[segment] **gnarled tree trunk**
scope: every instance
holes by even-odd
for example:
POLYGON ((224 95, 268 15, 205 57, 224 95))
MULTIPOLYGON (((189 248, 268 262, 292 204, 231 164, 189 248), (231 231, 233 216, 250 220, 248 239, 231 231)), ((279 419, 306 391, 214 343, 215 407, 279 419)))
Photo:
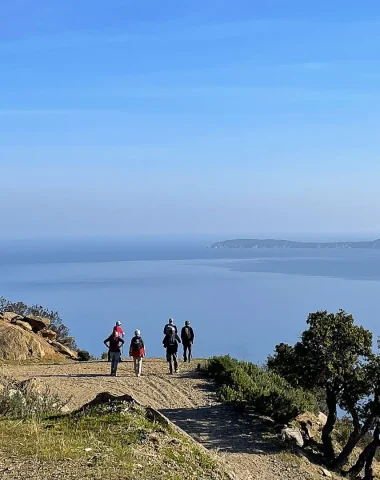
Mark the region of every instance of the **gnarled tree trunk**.
POLYGON ((336 396, 334 392, 328 388, 326 391, 326 399, 328 410, 327 422, 323 428, 322 432, 322 436, 323 448, 324 455, 328 463, 332 463, 335 459, 335 455, 332 442, 332 437, 331 437, 337 418, 336 400, 336 396))
POLYGON ((371 443, 363 450, 358 459, 355 465, 350 469, 349 473, 349 477, 351 480, 355 480, 359 478, 359 475, 363 468, 365 468, 365 475, 363 480, 373 480, 374 476, 373 477, 372 463, 378 446, 380 446, 380 427, 378 423, 373 434, 373 439, 371 443))

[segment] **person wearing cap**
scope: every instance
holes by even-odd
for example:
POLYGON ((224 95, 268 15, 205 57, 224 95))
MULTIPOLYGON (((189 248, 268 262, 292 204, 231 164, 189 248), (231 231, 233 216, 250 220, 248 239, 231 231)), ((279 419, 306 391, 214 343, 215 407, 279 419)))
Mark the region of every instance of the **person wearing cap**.
POLYGON ((122 327, 121 326, 121 322, 119 321, 118 320, 113 328, 113 330, 118 332, 119 336, 124 337, 125 333, 122 327))
POLYGON ((169 323, 166 324, 164 328, 163 332, 165 335, 169 333, 170 332, 170 328, 173 327, 175 330, 176 335, 178 332, 177 327, 174 323, 174 322, 173 318, 169 318, 169 323))
POLYGON ((190 362, 192 357, 192 347, 194 340, 194 332, 188 320, 186 320, 185 323, 184 327, 182 327, 181 332, 181 338, 183 346, 183 354, 184 362, 190 362))
POLYGON ((169 373, 173 375, 173 365, 175 373, 178 373, 178 363, 177 358, 178 346, 181 341, 176 332, 174 326, 168 326, 168 332, 165 336, 163 340, 163 345, 166 350, 166 358, 169 364, 169 373))
MULTIPOLYGON (((117 331, 119 336, 120 337, 124 338, 125 334, 125 333, 122 327, 121 326, 121 321, 117 321, 114 327, 113 326, 113 331, 117 331)), ((122 360, 122 350, 121 348, 120 355, 120 363, 122 360)), ((110 359, 107 360, 110 361, 110 359)))
POLYGON ((131 340, 129 352, 129 355, 133 358, 135 375, 140 378, 142 371, 142 360, 145 355, 145 347, 143 339, 141 338, 141 334, 140 330, 136 329, 134 333, 134 337, 131 340))
POLYGON ((104 340, 104 344, 108 347, 110 355, 111 367, 111 376, 116 376, 118 364, 120 360, 120 347, 124 344, 124 340, 121 338, 115 329, 108 338, 104 340))

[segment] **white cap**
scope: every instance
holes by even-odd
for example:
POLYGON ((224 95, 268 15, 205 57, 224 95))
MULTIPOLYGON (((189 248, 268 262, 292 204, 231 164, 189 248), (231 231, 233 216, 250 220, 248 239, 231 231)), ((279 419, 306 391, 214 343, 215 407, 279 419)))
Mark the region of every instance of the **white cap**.
POLYGON ((140 330, 136 329, 134 333, 135 333, 136 336, 140 336, 140 332, 141 334, 140 330))

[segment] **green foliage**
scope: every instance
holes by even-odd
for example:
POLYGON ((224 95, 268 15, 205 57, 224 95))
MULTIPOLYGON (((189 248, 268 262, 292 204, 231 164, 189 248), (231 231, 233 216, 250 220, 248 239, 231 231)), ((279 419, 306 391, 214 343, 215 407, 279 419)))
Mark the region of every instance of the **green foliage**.
POLYGON ((63 322, 58 312, 56 311, 52 311, 40 305, 28 305, 23 302, 12 302, 0 296, 0 313, 9 312, 13 312, 23 316, 32 315, 48 318, 51 322, 49 328, 57 334, 57 341, 58 341, 66 345, 71 349, 76 350, 75 340, 70 335, 69 329, 63 322))
POLYGON ((103 360, 107 360, 108 358, 108 352, 102 352, 100 359, 103 360))
POLYGON ((88 361, 92 359, 94 359, 93 358, 87 350, 77 350, 78 358, 79 361, 88 361))
POLYGON ((316 412, 317 406, 316 401, 312 394, 301 389, 292 387, 289 383, 277 374, 267 372, 263 369, 249 362, 239 361, 228 356, 214 357, 210 359, 206 368, 207 373, 220 385, 219 394, 222 401, 238 405, 248 405, 253 407, 258 413, 272 417, 278 421, 286 422, 305 411, 316 412))
POLYGON ((19 420, 29 418, 39 419, 47 415, 59 413, 64 404, 56 394, 53 394, 47 387, 42 391, 38 390, 27 385, 22 386, 18 385, 11 380, 6 379, 2 379, 3 388, 0 392, 0 416, 19 419, 19 420))
POLYGON ((361 326, 355 325, 353 317, 342 310, 335 314, 324 311, 310 313, 307 320, 308 328, 302 333, 301 340, 293 346, 282 344, 277 345, 273 356, 268 357, 267 365, 269 370, 282 376, 293 385, 317 391, 324 389, 328 416, 327 422, 322 432, 325 457, 332 467, 338 469, 346 463, 353 449, 366 435, 373 426, 379 408, 380 362, 372 351, 372 333, 361 326), (338 428, 343 448, 340 454, 336 457, 332 441, 332 434, 338 428), (337 406, 348 412, 352 420, 351 427, 346 421, 337 423, 337 406))

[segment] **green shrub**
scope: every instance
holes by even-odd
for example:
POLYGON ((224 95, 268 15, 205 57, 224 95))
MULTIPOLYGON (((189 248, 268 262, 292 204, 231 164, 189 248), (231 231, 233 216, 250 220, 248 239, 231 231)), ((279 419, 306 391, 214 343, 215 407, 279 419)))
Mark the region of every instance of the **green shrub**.
POLYGON ((32 418, 40 418, 47 415, 60 413, 62 408, 66 404, 56 394, 52 394, 50 390, 46 387, 41 389, 36 387, 31 383, 26 382, 18 384, 11 380, 2 378, 1 380, 3 389, 0 392, 0 416, 19 419, 32 418))
POLYGON ((206 369, 207 374, 214 378, 219 387, 219 395, 222 401, 236 405, 247 405, 253 407, 257 413, 273 417, 276 421, 287 422, 299 414, 306 411, 317 412, 317 403, 315 398, 311 393, 298 388, 291 387, 288 382, 278 375, 268 372, 254 364, 234 359, 228 356, 214 357, 209 360, 206 369))
POLYGON ((92 357, 88 351, 84 350, 78 350, 77 352, 78 356, 78 360, 81 361, 88 361, 93 358, 92 357))
POLYGON ((108 358, 108 352, 102 352, 101 357, 100 356, 101 360, 107 360, 108 358))

